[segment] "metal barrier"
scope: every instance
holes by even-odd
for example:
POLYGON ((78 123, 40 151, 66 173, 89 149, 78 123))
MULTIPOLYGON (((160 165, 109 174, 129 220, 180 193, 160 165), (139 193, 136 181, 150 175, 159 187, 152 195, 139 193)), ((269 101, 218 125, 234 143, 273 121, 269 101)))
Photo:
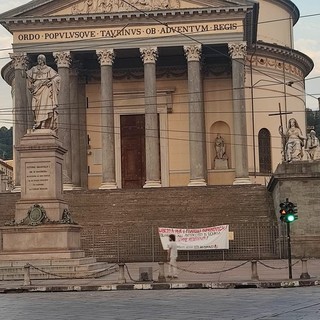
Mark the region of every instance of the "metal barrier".
MULTIPOLYGON (((82 235, 82 244, 87 256, 92 256, 98 258, 99 260, 117 263, 122 262, 137 262, 141 261, 150 262, 165 261, 167 251, 163 250, 158 232, 158 227, 197 228, 218 225, 217 222, 209 221, 203 222, 202 225, 186 225, 185 222, 175 222, 174 225, 168 225, 168 221, 153 221, 152 223, 144 222, 134 222, 130 225, 122 223, 101 224, 85 226, 82 235)), ((286 231, 280 228, 277 222, 248 222, 246 223, 229 224, 229 230, 234 233, 234 240, 230 240, 230 250, 193 251, 183 251, 179 252, 179 261, 242 260, 279 259, 286 259, 286 231)))

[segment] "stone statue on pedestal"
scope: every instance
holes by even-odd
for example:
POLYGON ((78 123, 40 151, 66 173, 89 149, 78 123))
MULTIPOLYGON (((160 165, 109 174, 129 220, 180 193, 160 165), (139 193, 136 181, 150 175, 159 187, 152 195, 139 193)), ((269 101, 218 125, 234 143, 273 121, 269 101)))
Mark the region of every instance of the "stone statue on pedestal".
POLYGON ((319 157, 316 155, 319 148, 319 140, 316 136, 316 132, 313 130, 312 129, 308 135, 307 136, 306 147, 305 151, 306 150, 308 157, 311 160, 315 160, 319 157))
POLYGON ((297 161, 302 160, 303 154, 303 150, 305 138, 303 136, 300 128, 295 118, 291 118, 288 123, 288 127, 286 133, 283 133, 283 128, 281 127, 280 126, 279 131, 283 138, 284 148, 284 159, 286 162, 297 161))
POLYGON ((228 169, 228 158, 226 154, 225 142, 223 138, 220 134, 217 134, 214 145, 216 155, 214 161, 214 169, 228 169))
POLYGON ((60 88, 60 75, 53 69, 46 65, 46 57, 43 55, 39 55, 37 59, 38 65, 31 68, 27 73, 28 88, 32 95, 32 108, 34 115, 34 124, 33 129, 46 129, 57 130, 57 119, 58 95, 60 88))

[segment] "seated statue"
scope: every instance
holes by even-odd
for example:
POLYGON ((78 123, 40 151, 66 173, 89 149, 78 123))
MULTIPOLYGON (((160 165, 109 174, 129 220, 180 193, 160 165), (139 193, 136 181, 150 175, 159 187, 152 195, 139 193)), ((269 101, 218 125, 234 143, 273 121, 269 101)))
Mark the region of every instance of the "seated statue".
MULTIPOLYGON (((284 142, 284 158, 286 162, 288 162, 302 160, 303 154, 303 150, 304 142, 305 138, 303 136, 300 128, 296 120, 297 119, 291 118, 288 123, 288 128, 285 134, 282 133, 284 142)), ((281 130, 280 132, 282 132, 282 127, 281 130)))
POLYGON ((312 129, 308 135, 306 143, 306 149, 308 156, 308 157, 310 160, 314 160, 315 158, 315 154, 318 148, 319 144, 319 140, 316 136, 316 132, 313 130, 312 129))

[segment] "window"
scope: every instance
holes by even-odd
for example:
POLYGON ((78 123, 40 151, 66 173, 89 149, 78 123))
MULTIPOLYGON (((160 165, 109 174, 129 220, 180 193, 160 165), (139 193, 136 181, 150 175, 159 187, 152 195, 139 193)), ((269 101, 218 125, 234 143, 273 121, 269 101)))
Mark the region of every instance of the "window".
POLYGON ((271 163, 271 146, 270 133, 268 129, 264 128, 259 131, 258 137, 259 153, 259 162, 260 172, 263 173, 271 173, 272 168, 271 163))

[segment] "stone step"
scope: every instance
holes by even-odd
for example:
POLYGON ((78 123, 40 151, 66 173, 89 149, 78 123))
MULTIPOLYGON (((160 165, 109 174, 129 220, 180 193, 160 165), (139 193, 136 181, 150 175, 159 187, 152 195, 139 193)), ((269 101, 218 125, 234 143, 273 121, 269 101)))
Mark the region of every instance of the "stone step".
MULTIPOLYGON (((234 231, 235 240, 231 244, 229 259, 233 255, 237 259, 246 251, 245 247, 254 243, 252 236, 259 230, 259 236, 263 238, 266 243, 273 243, 273 225, 276 221, 272 196, 263 185, 246 185, 244 186, 212 186, 195 188, 181 187, 148 189, 64 191, 64 199, 68 203, 73 219, 83 227, 81 234, 82 247, 87 256, 95 255, 99 260, 112 262, 125 259, 126 261, 145 261, 152 258, 157 260, 162 259, 163 252, 157 232, 157 227, 173 227, 194 228, 225 224, 230 224, 230 231, 234 231)), ((13 218, 15 209, 15 201, 19 200, 19 195, 13 194, 0 194, 0 221, 1 225, 13 218)), ((270 254, 276 254, 271 245, 270 254)), ((269 253, 265 252, 264 257, 269 253)), ((256 257, 253 252, 252 257, 256 257)))
MULTIPOLYGON (((41 272, 40 270, 43 270, 47 272, 55 273, 66 272, 66 271, 70 272, 95 271, 102 268, 107 268, 108 264, 104 262, 97 262, 95 263, 88 264, 82 265, 50 265, 51 266, 45 265, 41 265, 31 264, 31 266, 30 271, 33 272, 38 273, 36 272, 41 272), (39 270, 36 269, 37 267, 39 270)), ((0 274, 3 273, 16 273, 23 272, 24 268, 23 266, 16 266, 14 267, 1 267, 0 270, 0 274)))
MULTIPOLYGON (((75 269, 71 269, 61 268, 55 269, 43 267, 39 270, 31 268, 30 271, 30 278, 35 280, 36 279, 60 279, 67 278, 65 279, 80 278, 97 278, 111 274, 117 271, 117 269, 106 263, 100 263, 95 266, 88 266, 88 268, 75 269)), ((0 269, 0 280, 24 280, 24 270, 20 268, 11 268, 11 270, 5 269, 0 269)))
POLYGON ((88 264, 97 262, 96 261, 96 259, 92 257, 84 257, 86 258, 68 259, 58 259, 50 260, 46 259, 26 260, 14 261, 10 260, 6 260, 0 261, 0 268, 9 267, 23 267, 28 263, 39 267, 42 266, 60 266, 58 265, 67 266, 75 266, 88 264))

